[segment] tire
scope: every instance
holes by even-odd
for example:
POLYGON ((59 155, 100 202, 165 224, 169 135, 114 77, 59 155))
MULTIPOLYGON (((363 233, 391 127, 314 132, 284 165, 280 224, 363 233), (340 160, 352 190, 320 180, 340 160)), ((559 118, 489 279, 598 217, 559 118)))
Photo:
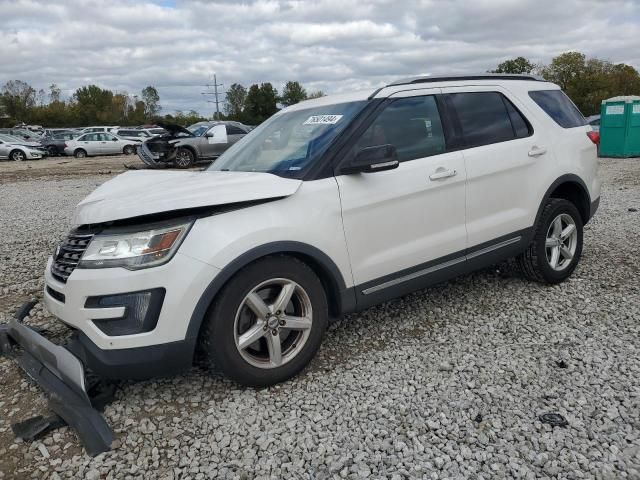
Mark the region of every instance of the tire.
POLYGON ((10 152, 9 158, 14 161, 22 161, 26 160, 26 154, 22 151, 17 149, 10 152))
POLYGON ((288 380, 306 367, 318 350, 328 323, 328 307, 326 295, 322 284, 311 268, 297 259, 283 255, 266 257, 245 267, 230 279, 211 306, 201 337, 201 347, 212 369, 222 371, 226 376, 240 384, 253 387, 265 387, 288 380), (286 288, 291 296, 284 309, 276 310, 279 296, 284 294, 286 288), (242 334, 256 332, 248 337, 256 340, 246 340, 243 348, 241 343, 242 334), (278 350, 274 345, 276 340, 280 345, 281 356, 276 355, 278 350), (262 321, 255 311, 265 311, 262 321), (285 325, 294 325, 302 327, 289 329, 285 325))
POLYGON ((534 233, 533 240, 524 253, 517 258, 518 263, 523 273, 528 279, 543 283, 556 284, 564 281, 573 273, 581 257, 583 245, 583 223, 579 212, 575 205, 567 200, 551 198, 544 207, 534 233), (568 233, 573 225, 573 230, 568 233))
POLYGON ((195 156, 193 152, 189 149, 185 148, 178 148, 174 162, 177 167, 183 169, 190 168, 195 162, 195 156))
POLYGON ((52 145, 48 147, 47 148, 47 152, 49 156, 56 156, 58 155, 58 151, 56 147, 52 145))
POLYGON ((131 155, 135 153, 135 148, 131 145, 126 145, 123 149, 123 153, 126 155, 131 155))
POLYGON ((81 149, 78 149, 74 151, 74 156, 77 158, 83 158, 87 157, 87 154, 85 150, 81 149))

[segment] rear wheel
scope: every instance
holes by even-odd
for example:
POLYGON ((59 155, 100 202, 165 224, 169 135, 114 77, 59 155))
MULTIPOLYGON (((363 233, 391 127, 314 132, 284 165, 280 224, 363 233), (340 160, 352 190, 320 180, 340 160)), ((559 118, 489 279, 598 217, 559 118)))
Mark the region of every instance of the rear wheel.
POLYGON ((74 156, 77 158, 85 158, 87 155, 86 151, 82 149, 78 149, 74 152, 74 156))
POLYGON ((572 274, 576 267, 581 256, 583 244, 583 227, 581 215, 574 204, 564 199, 551 198, 544 207, 534 234, 533 240, 525 252, 518 257, 518 263, 526 277, 536 281, 553 284, 562 282, 572 274))
POLYGON ((178 168, 188 168, 192 166, 195 162, 195 157, 194 153, 190 150, 186 148, 178 148, 176 153, 175 164, 178 168))
POLYGON ((307 265, 294 258, 283 256, 272 256, 258 261, 241 270, 226 285, 211 308, 205 329, 201 338, 203 349, 212 364, 233 380, 247 386, 264 387, 284 381, 299 373, 312 359, 320 346, 328 321, 328 309, 326 295, 319 279, 307 265))
POLYGON ((51 144, 48 148, 47 146, 47 152, 49 156, 56 156, 58 155, 58 151, 56 147, 52 145, 51 144))
POLYGON ((26 160, 26 155, 23 151, 19 150, 16 149, 11 152, 10 155, 11 160, 16 161, 22 161, 26 160))
POLYGON ((123 150, 123 153, 126 155, 132 155, 134 152, 135 154, 135 148, 131 145, 126 145, 123 150))

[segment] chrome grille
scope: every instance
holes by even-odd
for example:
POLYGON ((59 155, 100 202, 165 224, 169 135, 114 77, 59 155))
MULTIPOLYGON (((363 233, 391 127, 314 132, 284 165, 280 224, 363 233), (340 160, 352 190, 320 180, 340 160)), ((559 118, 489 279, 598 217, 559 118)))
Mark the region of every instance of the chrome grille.
POLYGON ((52 265, 51 270, 53 277, 66 284, 67 279, 77 266, 83 254, 95 234, 84 234, 75 232, 68 235, 64 242, 60 244, 56 251, 52 265))

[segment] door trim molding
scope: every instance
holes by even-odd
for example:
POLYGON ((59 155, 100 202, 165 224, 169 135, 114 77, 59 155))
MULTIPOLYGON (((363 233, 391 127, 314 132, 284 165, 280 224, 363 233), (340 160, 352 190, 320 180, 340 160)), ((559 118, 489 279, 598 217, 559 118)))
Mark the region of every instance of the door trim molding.
POLYGON ((461 269, 451 268, 460 265, 473 267, 469 270, 476 270, 478 262, 482 264, 485 260, 490 263, 495 263, 514 254, 514 249, 524 249, 529 242, 530 233, 533 229, 525 229, 467 249, 418 266, 388 275, 384 277, 367 282, 359 286, 360 295, 366 296, 399 286, 412 281, 419 281, 424 278, 433 277, 443 278, 443 275, 431 275, 437 272, 446 273, 446 270, 457 271, 461 269), (506 247, 512 247, 503 252, 506 247))

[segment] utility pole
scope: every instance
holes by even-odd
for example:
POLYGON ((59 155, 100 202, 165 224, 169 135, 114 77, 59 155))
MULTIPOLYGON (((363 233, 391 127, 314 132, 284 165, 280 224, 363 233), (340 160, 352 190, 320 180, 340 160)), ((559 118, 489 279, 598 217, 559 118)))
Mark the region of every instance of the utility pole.
POLYGON ((217 77, 214 72, 213 79, 213 84, 209 84, 203 85, 209 89, 213 86, 214 92, 202 92, 203 95, 215 95, 215 101, 209 103, 215 103, 216 107, 215 119, 218 120, 220 119, 219 100, 219 96, 218 87, 222 87, 224 84, 217 84, 217 77))

